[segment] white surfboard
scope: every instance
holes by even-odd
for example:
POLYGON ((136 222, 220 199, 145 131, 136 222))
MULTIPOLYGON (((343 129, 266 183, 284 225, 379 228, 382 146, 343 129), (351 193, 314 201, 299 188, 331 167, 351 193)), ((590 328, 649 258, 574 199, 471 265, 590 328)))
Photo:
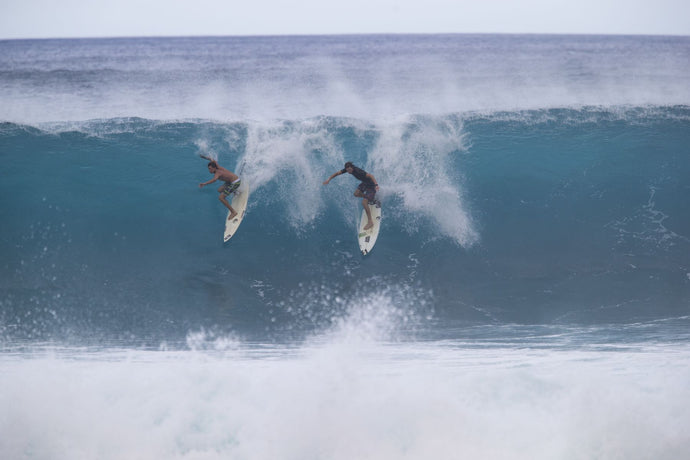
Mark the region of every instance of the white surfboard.
MULTIPOLYGON (((242 178, 240 187, 234 193, 231 202, 231 206, 237 211, 237 215, 231 220, 226 219, 225 223, 224 242, 226 242, 234 235, 242 221, 246 212, 249 194, 249 186, 247 178, 242 178)), ((228 211, 228 217, 231 215, 230 211, 228 211)))
POLYGON ((379 235, 382 214, 381 211, 381 205, 379 201, 375 201, 377 203, 368 205, 371 212, 372 219, 374 224, 370 229, 364 231, 364 227, 368 222, 366 212, 363 208, 358 230, 358 237, 360 249, 363 255, 367 255, 373 248, 379 235))

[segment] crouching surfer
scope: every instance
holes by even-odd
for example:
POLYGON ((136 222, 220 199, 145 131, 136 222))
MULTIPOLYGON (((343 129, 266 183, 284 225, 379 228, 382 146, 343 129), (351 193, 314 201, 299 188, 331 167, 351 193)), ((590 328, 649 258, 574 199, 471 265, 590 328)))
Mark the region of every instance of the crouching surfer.
POLYGON ((370 202, 375 204, 375 195, 379 188, 376 180, 374 176, 360 168, 354 166, 352 162, 347 162, 342 170, 338 171, 330 176, 322 185, 326 185, 335 177, 348 172, 361 182, 355 191, 353 196, 363 198, 362 203, 367 216, 367 223, 363 229, 367 230, 373 227, 374 224, 372 220, 371 212, 368 205, 370 202))
POLYGON ((232 220, 237 214, 226 198, 240 187, 241 183, 239 176, 233 172, 219 166, 217 162, 211 158, 203 155, 199 155, 204 159, 209 160, 208 167, 209 172, 214 176, 211 180, 199 184, 200 189, 201 188, 218 180, 222 180, 225 183, 218 188, 219 199, 230 212, 227 220, 232 220))

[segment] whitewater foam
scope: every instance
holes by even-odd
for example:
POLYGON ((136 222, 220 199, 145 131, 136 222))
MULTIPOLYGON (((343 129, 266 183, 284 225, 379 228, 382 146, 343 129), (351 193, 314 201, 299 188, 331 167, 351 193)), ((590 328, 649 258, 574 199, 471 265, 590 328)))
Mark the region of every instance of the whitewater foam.
POLYGON ((462 246, 471 246, 478 238, 462 196, 462 190, 457 186, 463 182, 460 178, 461 172, 452 167, 458 160, 453 157, 466 153, 465 136, 461 121, 454 117, 438 118, 413 117, 382 126, 381 135, 372 153, 370 161, 373 169, 382 177, 381 181, 387 185, 381 196, 399 196, 403 202, 402 213, 398 216, 408 230, 413 232, 418 228, 421 218, 431 218, 439 228, 442 234, 451 238, 462 246))
POLYGON ((73 458, 228 458, 302 458, 316 455, 326 459, 365 458, 455 458, 459 455, 492 459, 526 459, 614 457, 675 459, 690 447, 690 439, 680 426, 686 426, 688 409, 687 372, 677 372, 690 353, 683 346, 659 357, 659 351, 603 353, 517 349, 464 349, 448 343, 391 344, 359 340, 349 335, 294 349, 261 344, 191 352, 137 351, 78 352, 73 349, 35 355, 31 360, 3 356, 0 362, 5 379, 0 397, 2 438, 0 452, 6 458, 69 456, 73 458))

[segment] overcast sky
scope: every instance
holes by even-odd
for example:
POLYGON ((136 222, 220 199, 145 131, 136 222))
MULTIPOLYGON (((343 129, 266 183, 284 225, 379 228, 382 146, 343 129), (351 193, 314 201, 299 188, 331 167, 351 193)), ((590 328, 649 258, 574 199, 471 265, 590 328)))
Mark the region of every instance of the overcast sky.
POLYGON ((144 36, 252 35, 346 34, 376 33, 544 33, 690 35, 690 0, 358 0, 28 0, 0 0, 0 39, 25 38, 144 36))

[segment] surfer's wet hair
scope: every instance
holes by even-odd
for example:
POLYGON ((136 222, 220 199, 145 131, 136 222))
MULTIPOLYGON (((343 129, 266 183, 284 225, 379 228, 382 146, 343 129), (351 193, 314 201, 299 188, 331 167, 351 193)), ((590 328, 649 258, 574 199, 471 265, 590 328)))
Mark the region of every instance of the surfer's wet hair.
POLYGON ((210 161, 208 164, 209 167, 212 167, 217 169, 218 167, 218 165, 216 161, 210 161))
POLYGON ((346 162, 344 167, 346 170, 349 166, 350 167, 354 168, 354 166, 352 162, 346 162))

